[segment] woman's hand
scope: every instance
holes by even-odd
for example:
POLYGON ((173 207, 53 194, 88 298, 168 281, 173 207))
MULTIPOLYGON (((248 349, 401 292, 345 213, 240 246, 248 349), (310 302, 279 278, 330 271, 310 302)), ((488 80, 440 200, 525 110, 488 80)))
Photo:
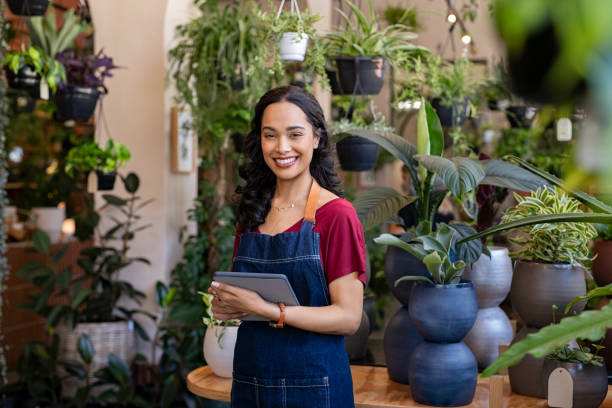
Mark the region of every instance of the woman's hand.
POLYGON ((209 288, 208 292, 214 295, 212 303, 212 310, 215 318, 220 320, 239 319, 249 314, 261 314, 261 310, 269 303, 262 299, 260 295, 254 291, 214 281, 209 288))

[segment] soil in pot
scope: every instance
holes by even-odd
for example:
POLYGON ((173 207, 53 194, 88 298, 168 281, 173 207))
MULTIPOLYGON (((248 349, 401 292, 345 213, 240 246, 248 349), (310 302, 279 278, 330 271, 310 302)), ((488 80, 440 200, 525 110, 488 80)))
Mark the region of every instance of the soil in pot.
POLYGON ((440 98, 434 98, 430 101, 432 106, 436 112, 440 120, 441 125, 447 127, 462 126, 467 119, 468 107, 468 102, 466 101, 459 103, 455 103, 450 106, 444 105, 440 98))
POLYGON ((387 61, 382 58, 356 57, 340 57, 336 59, 339 84, 344 94, 369 95, 377 95, 383 87, 387 61))
POLYGON ((362 137, 354 136, 347 136, 336 143, 336 148, 339 161, 343 170, 348 171, 364 171, 373 170, 375 167, 379 151, 379 145, 362 137))

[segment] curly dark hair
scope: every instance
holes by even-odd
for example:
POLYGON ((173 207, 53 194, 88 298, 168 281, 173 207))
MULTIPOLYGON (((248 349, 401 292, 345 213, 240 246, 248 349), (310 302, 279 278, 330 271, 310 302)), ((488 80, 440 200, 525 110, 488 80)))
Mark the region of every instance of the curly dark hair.
POLYGON ((320 137, 318 147, 314 150, 310 168, 311 174, 321 187, 331 191, 340 197, 344 196, 343 191, 335 188, 340 184, 340 180, 334 169, 334 163, 329 144, 329 138, 322 109, 315 97, 303 89, 295 86, 283 86, 271 90, 264 94, 255 106, 255 114, 251 124, 251 130, 244 143, 244 150, 246 162, 239 169, 239 174, 247 183, 236 188, 237 218, 239 228, 253 228, 264 223, 266 217, 271 207, 270 203, 274 193, 276 184, 276 177, 264 160, 261 145, 261 127, 264 110, 271 104, 284 101, 292 103, 300 108, 306 115, 308 122, 312 125, 315 136, 320 137))

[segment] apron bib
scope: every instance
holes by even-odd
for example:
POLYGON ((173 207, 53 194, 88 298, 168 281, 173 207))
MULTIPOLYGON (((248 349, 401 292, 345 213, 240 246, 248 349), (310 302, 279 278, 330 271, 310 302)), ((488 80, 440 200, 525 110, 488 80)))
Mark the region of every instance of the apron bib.
MULTIPOLYGON (((244 321, 239 327, 234 356, 231 406, 238 408, 306 408, 354 408, 352 379, 344 342, 344 336, 315 333, 288 326, 277 328, 270 327, 267 322, 244 321)), ((317 307, 330 305, 330 298, 319 252, 319 234, 313 231, 316 209, 320 188, 314 178, 300 231, 280 233, 274 236, 253 232, 249 229, 241 237, 231 271, 258 273, 274 273, 286 275, 301 305, 317 307)))

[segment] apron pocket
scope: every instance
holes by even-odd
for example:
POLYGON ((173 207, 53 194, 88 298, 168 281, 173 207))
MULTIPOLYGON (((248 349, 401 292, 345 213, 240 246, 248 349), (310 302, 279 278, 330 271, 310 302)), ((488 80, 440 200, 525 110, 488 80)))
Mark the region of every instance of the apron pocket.
POLYGON ((284 388, 285 398, 283 408, 302 408, 306 402, 309 408, 330 408, 330 396, 329 381, 328 377, 318 377, 320 378, 297 379, 284 379, 284 388))
POLYGON ((231 393, 231 408, 244 408, 249 407, 258 408, 262 407, 259 402, 259 394, 258 396, 259 387, 257 383, 257 378, 241 376, 234 374, 233 379, 231 393))
POLYGON ((330 394, 328 377, 308 378, 266 379, 242 376, 234 374, 231 396, 231 407, 236 408, 303 408, 307 406, 311 408, 330 408, 330 394))

